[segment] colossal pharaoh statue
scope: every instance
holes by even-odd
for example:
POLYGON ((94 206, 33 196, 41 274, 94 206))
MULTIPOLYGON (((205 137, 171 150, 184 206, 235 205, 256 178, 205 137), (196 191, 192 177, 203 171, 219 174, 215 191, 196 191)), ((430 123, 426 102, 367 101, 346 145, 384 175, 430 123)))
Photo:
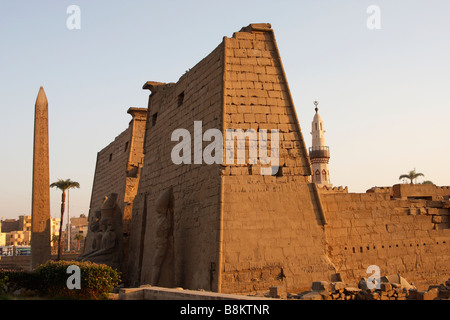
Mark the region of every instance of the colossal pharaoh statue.
POLYGON ((122 214, 120 209, 116 202, 117 200, 117 194, 112 192, 109 196, 105 197, 100 211, 96 211, 96 215, 89 223, 89 230, 93 239, 91 246, 86 248, 84 254, 79 258, 82 260, 93 261, 91 262, 106 264, 120 271, 122 269, 123 257, 123 246, 122 223, 122 214))

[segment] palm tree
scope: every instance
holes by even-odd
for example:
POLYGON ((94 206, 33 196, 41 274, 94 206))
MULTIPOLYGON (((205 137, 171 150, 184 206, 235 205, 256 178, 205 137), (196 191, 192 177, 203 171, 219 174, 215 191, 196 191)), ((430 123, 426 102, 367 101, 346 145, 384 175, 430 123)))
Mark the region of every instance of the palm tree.
POLYGON ((55 187, 61 190, 62 191, 61 208, 60 233, 59 232, 60 235, 58 241, 58 251, 57 260, 59 261, 61 257, 61 252, 62 247, 61 246, 63 218, 65 207, 65 191, 72 188, 79 188, 80 186, 78 182, 72 181, 69 179, 64 180, 60 179, 57 179, 59 180, 55 182, 50 185, 50 187, 55 187))
POLYGON ((79 233, 74 237, 75 241, 76 239, 78 243, 78 251, 80 251, 80 243, 84 238, 85 237, 81 234, 79 233))
POLYGON ((410 183, 411 185, 414 184, 414 180, 419 177, 425 175, 422 173, 416 173, 415 169, 410 171, 408 172, 410 173, 406 174, 400 175, 399 180, 403 179, 405 178, 410 180, 410 183))

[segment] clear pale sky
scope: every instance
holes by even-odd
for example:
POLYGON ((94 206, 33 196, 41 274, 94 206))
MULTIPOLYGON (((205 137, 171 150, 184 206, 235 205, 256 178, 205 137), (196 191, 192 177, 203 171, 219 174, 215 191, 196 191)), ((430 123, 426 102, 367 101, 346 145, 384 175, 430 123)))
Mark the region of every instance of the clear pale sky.
MULTIPOLYGON (((450 149, 448 145, 450 128, 450 0, 389 0, 234 1, 75 1, 0 1, 0 217, 13 218, 31 213, 32 162, 34 106, 39 87, 43 86, 49 102, 50 164, 50 182, 68 178, 80 182, 81 188, 70 191, 70 213, 72 217, 88 213, 97 153, 126 128, 131 118, 126 112, 129 107, 147 107, 148 92, 141 89, 146 81, 176 82, 182 74, 206 56, 226 37, 251 23, 272 23, 306 145, 311 146, 311 122, 315 111, 313 101, 317 100, 326 131, 326 141, 331 150, 330 169, 331 182, 337 186, 348 186, 350 192, 364 192, 372 186, 386 186, 399 183, 398 176, 414 168, 438 185, 450 185, 450 149), (66 25, 68 6, 74 4, 80 7, 80 30, 69 30, 66 25), (380 29, 369 29, 366 22, 373 14, 366 11, 370 5, 379 6, 380 29)), ((51 189, 51 216, 60 217, 60 191, 51 189)))

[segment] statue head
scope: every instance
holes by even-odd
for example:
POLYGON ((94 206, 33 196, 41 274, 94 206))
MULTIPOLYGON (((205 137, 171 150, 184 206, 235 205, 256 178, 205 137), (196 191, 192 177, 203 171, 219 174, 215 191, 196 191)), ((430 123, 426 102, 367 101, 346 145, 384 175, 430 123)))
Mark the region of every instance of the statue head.
POLYGON ((101 217, 99 222, 101 231, 111 230, 115 230, 116 219, 121 219, 121 217, 116 215, 119 211, 116 203, 117 199, 117 193, 111 193, 110 195, 105 197, 101 209, 101 217))

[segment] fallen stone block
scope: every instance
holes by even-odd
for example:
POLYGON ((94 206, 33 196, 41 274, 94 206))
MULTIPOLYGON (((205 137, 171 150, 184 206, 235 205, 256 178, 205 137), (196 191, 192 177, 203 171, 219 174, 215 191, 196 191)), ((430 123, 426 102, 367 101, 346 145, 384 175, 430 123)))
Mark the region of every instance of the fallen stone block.
POLYGON ((335 300, 339 299, 340 295, 340 293, 332 293, 331 295, 332 299, 336 299, 335 300))
POLYGON ((407 299, 410 300, 418 300, 418 296, 419 294, 417 289, 409 289, 407 292, 407 299))
POLYGON ((392 285, 389 283, 381 283, 380 286, 381 291, 387 292, 388 291, 392 290, 392 285))
POLYGON ((358 293, 355 296, 355 300, 368 300, 368 294, 366 292, 362 291, 358 293))
POLYGON ((392 283, 391 282, 392 288, 397 289, 398 288, 402 288, 402 285, 399 283, 394 283, 396 282, 392 283))
POLYGON ((313 291, 306 294, 302 295, 301 299, 304 300, 323 300, 322 296, 319 292, 315 291, 313 291))
POLYGON ((345 289, 346 286, 345 283, 341 282, 332 282, 331 285, 332 291, 338 291, 344 289, 345 289))
POLYGON ((380 294, 377 292, 371 292, 368 297, 370 298, 367 300, 379 300, 380 298, 380 294))
POLYGON ((287 297, 287 295, 285 287, 281 286, 272 286, 274 287, 270 287, 269 292, 270 297, 275 298, 282 299, 286 299, 287 297))
POLYGON ((318 293, 321 294, 323 300, 332 300, 332 298, 329 292, 325 291, 322 291, 318 293))
POLYGON ((448 289, 441 289, 440 287, 439 291, 439 295, 438 293, 439 298, 448 299, 450 299, 450 290, 448 289))
POLYGON ((367 278, 363 277, 363 279, 362 277, 358 284, 358 288, 362 289, 363 290, 369 290, 367 284, 367 278))
POLYGON ((346 286, 344 289, 344 293, 348 294, 355 295, 361 291, 361 289, 351 286, 346 286))
POLYGON ((331 283, 330 283, 327 281, 316 281, 312 283, 312 290, 315 291, 321 291, 325 290, 331 292, 332 290, 332 288, 331 283))
POLYGON ((438 298, 439 292, 438 288, 433 288, 433 289, 426 291, 418 291, 418 299, 416 300, 433 300, 437 298, 438 298))

